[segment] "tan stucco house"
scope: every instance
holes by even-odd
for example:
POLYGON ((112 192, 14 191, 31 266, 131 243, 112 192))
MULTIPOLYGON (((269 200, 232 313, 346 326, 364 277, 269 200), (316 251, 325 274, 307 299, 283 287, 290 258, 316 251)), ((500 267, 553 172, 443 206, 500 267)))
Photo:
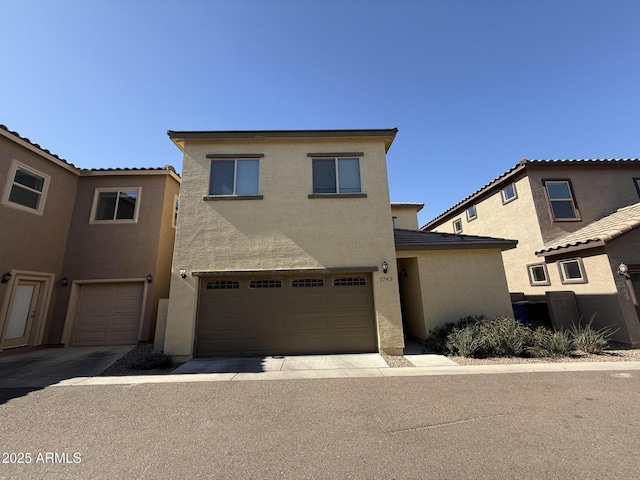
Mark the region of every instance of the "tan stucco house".
POLYGON ((511 308, 500 252, 515 245, 514 241, 476 237, 436 235, 418 231, 417 212, 423 205, 412 203, 390 203, 385 156, 396 136, 397 129, 370 129, 362 130, 196 131, 168 131, 169 137, 183 153, 180 220, 177 227, 167 317, 161 320, 165 352, 180 358, 217 355, 266 355, 368 352, 402 353, 407 319, 410 333, 423 338, 430 328, 461 314, 487 313, 510 314, 511 308), (452 275, 451 267, 464 265, 469 276, 452 275), (470 288, 463 301, 447 290, 470 288), (452 300, 449 306, 441 305, 443 292, 452 300), (491 304, 487 312, 477 310, 491 304))
POLYGON ((640 323, 637 297, 640 292, 640 229, 635 228, 640 224, 640 159, 612 160, 523 160, 515 166, 423 226, 424 231, 496 236, 518 239, 518 248, 502 252, 509 289, 514 298, 537 301, 547 300, 556 326, 567 327, 582 317, 587 320, 595 313, 594 326, 612 326, 618 330, 613 339, 626 344, 640 345, 640 323))
POLYGON ((0 353, 39 346, 132 344, 153 339, 158 299, 167 297, 180 179, 173 168, 82 170, 5 127, 0 125, 0 276, 0 353))

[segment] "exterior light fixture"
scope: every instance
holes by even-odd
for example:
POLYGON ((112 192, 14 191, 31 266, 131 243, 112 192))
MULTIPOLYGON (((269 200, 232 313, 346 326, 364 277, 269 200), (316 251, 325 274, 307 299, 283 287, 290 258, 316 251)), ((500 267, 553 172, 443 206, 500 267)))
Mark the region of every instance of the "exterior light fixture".
POLYGON ((8 283, 11 278, 12 278, 12 274, 10 272, 6 272, 6 273, 2 275, 0 282, 0 283, 4 284, 8 283))
POLYGON ((405 278, 408 276, 407 270, 404 267, 401 271, 401 276, 405 278))
POLYGON ((150 274, 148 274, 146 278, 147 283, 151 284, 153 279, 152 275, 150 274))
POLYGON ((186 270, 184 269, 180 269, 179 272, 180 275, 182 279, 186 278, 186 270))
POLYGON ((386 261, 383 261, 382 266, 383 272, 385 275, 388 271, 388 267, 389 267, 386 261))
POLYGON ((67 277, 63 277, 60 281, 61 286, 65 287, 68 286, 68 279, 67 277))
POLYGON ((629 274, 628 273, 628 267, 626 264, 622 263, 621 263, 618 268, 618 274, 625 277, 626 278, 630 278, 629 274))

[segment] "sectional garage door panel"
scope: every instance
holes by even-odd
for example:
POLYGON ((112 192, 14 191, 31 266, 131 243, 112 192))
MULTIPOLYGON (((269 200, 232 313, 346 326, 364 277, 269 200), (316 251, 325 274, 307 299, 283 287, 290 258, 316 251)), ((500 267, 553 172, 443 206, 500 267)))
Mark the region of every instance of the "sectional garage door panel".
POLYGON ((358 274, 356 285, 342 277, 325 276, 312 278, 288 277, 265 279, 237 278, 221 279, 203 278, 201 284, 195 350, 197 356, 228 355, 268 355, 373 352, 377 351, 377 332, 370 274, 358 274))
POLYGON ((76 319, 72 339, 72 344, 78 346, 105 345, 119 345, 134 344, 138 342, 139 331, 142 309, 144 288, 142 283, 123 283, 121 284, 88 284, 81 287, 76 319))

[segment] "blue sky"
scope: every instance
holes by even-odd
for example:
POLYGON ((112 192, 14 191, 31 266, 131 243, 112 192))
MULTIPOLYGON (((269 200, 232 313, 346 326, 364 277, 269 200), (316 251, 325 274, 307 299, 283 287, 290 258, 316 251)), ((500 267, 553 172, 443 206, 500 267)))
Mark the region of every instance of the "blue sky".
POLYGON ((0 122, 82 168, 163 166, 170 163, 180 170, 181 152, 167 139, 166 130, 396 128, 400 130, 388 155, 391 200, 425 202, 419 221, 423 224, 523 159, 640 157, 640 43, 637 32, 640 21, 640 3, 636 0, 296 0, 156 0, 2 0, 0 42, 4 46, 0 79, 0 122))

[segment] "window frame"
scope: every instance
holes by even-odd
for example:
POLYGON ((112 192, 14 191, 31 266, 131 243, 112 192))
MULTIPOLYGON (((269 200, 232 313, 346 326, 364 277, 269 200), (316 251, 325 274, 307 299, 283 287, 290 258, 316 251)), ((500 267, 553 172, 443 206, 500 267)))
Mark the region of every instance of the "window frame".
POLYGON ((458 234, 463 233, 462 219, 460 218, 458 218, 454 220, 453 219, 452 224, 453 232, 454 234, 458 234), (458 225, 458 228, 456 228, 456 225, 458 225))
POLYGON ((361 155, 347 155, 326 156, 318 155, 311 156, 312 164, 312 173, 311 177, 312 185, 312 196, 362 196, 364 192, 362 186, 362 174, 360 166, 361 162, 361 155), (315 192, 314 181, 313 166, 315 161, 333 161, 335 176, 335 192, 315 192), (359 192, 344 192, 340 191, 340 185, 339 162, 341 160, 357 160, 358 170, 358 174, 359 192))
MULTIPOLYGON (((106 224, 110 225, 119 224, 136 224, 138 220, 140 208, 140 204, 142 195, 142 187, 99 187, 94 189, 94 194, 89 223, 92 224, 106 224), (136 191, 137 193, 133 218, 131 219, 125 219, 97 220, 96 217, 100 193, 117 192, 119 197, 119 192, 126 192, 129 191, 136 191)), ((114 216, 117 216, 117 205, 114 211, 114 216)))
POLYGON ((512 182, 502 187, 500 191, 502 202, 503 205, 507 204, 517 199, 518 195, 515 182, 512 182), (505 195, 505 191, 508 187, 512 187, 513 191, 513 196, 507 199, 505 195))
POLYGON ((477 205, 475 204, 470 205, 465 211, 467 220, 469 222, 474 220, 477 219, 477 205), (473 215, 470 215, 469 210, 473 209, 473 215))
POLYGON ((14 159, 11 164, 7 174, 7 179, 4 190, 2 195, 1 204, 11 208, 41 216, 43 215, 51 178, 51 176, 40 171, 32 167, 14 159), (35 193, 39 194, 38 206, 36 209, 11 201, 10 198, 14 185, 18 185, 19 187, 35 193), (15 179, 18 169, 22 169, 33 175, 43 178, 43 187, 41 192, 19 183, 16 184, 15 179))
POLYGON ((577 257, 578 258, 573 258, 562 260, 557 261, 560 277, 562 284, 583 284, 588 282, 583 262, 581 258, 577 257), (575 262, 578 266, 581 276, 581 278, 567 279, 563 267, 564 264, 572 263, 575 262))
MULTIPOLYGON (((543 179, 542 182, 547 200, 547 205, 552 222, 574 222, 581 221, 581 218, 579 210, 571 180, 567 178, 560 178, 558 179, 543 179), (552 205, 552 201, 549 195, 547 184, 552 183, 560 183, 563 182, 567 184, 571 198, 570 197, 571 204, 575 213, 575 218, 556 218, 554 212, 552 205)), ((552 200, 555 201, 567 201, 567 199, 562 199, 560 200, 552 200)))
POLYGON ((530 283, 531 286, 547 286, 551 285, 550 279, 546 263, 536 263, 527 265, 527 270, 530 283), (537 268, 538 267, 542 267, 544 273, 545 279, 544 281, 538 281, 534 280, 532 273, 533 268, 537 268))
POLYGON ((176 228, 177 224, 177 220, 179 208, 179 195, 174 195, 174 210, 172 216, 172 228, 176 228))
POLYGON ((207 195, 208 198, 263 198, 260 194, 260 169, 261 159, 265 156, 262 154, 255 154, 257 155, 245 156, 207 155, 207 157, 210 161, 209 166, 209 181, 207 195), (213 162, 232 161, 234 162, 233 176, 233 192, 229 194, 212 193, 212 180, 213 162), (256 161, 258 165, 256 183, 257 181, 257 189, 256 193, 242 194, 237 193, 238 174, 238 161, 256 161))
POLYGON ((633 177, 634 184, 639 197, 640 197, 640 177, 633 177))

